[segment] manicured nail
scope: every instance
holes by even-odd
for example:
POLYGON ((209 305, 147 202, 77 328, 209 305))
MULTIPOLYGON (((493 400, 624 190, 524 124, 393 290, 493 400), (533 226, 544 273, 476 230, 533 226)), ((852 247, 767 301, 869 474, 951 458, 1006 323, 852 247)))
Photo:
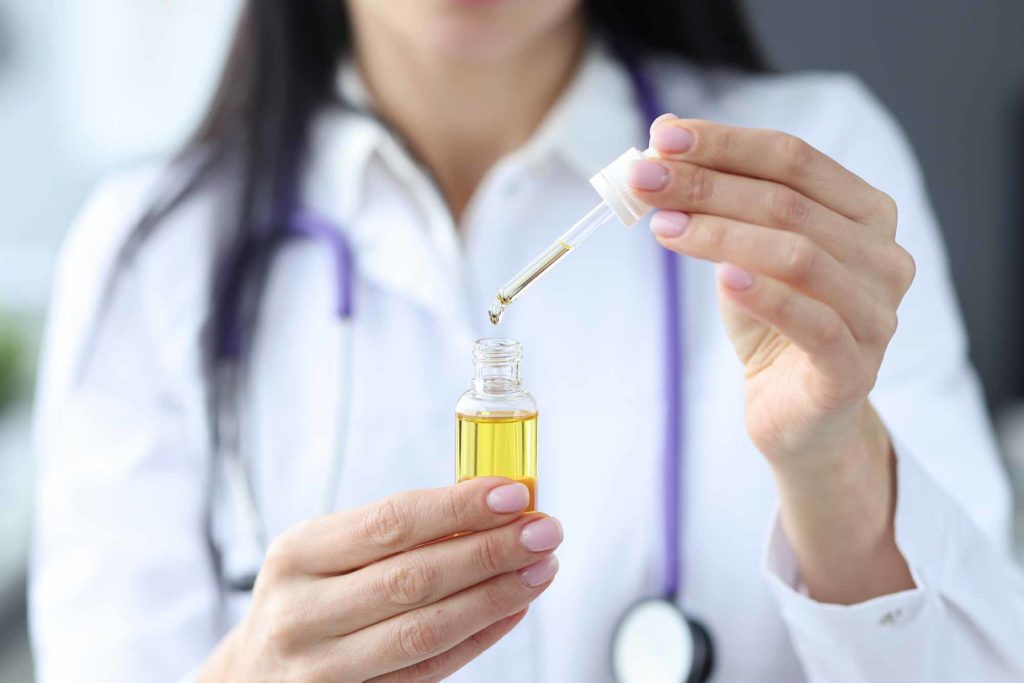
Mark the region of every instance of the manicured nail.
POLYGON ((668 238, 680 237, 686 230, 690 221, 690 216, 686 213, 675 211, 662 210, 654 214, 650 221, 650 228, 653 233, 658 236, 668 238))
POLYGON ((529 502, 529 489, 523 484, 518 482, 497 487, 486 496, 486 504, 491 511, 497 513, 513 513, 525 509, 529 502))
POLYGON ((563 530, 558 520, 548 517, 525 525, 521 532, 521 542, 529 551, 539 552, 553 549, 559 545, 563 539, 563 530))
POLYGON ((721 263, 716 266, 718 280, 727 287, 734 290, 741 291, 747 290, 753 285, 754 277, 751 273, 737 266, 727 263, 721 263))
POLYGON ((678 118, 675 114, 671 113, 665 113, 655 118, 650 127, 649 132, 653 132, 654 128, 660 123, 665 121, 677 119, 678 118))
POLYGON ((657 151, 672 154, 683 154, 692 148, 695 138, 694 134, 689 130, 672 125, 663 125, 654 129, 651 134, 651 144, 657 151))
POLYGON ((553 554, 527 567, 520 572, 523 582, 530 587, 537 587, 549 581, 554 576, 558 569, 559 564, 557 559, 553 554))
POLYGON ((667 168, 659 163, 647 160, 641 160, 633 163, 629 175, 629 184, 640 190, 653 191, 661 190, 667 185, 670 174, 667 168))

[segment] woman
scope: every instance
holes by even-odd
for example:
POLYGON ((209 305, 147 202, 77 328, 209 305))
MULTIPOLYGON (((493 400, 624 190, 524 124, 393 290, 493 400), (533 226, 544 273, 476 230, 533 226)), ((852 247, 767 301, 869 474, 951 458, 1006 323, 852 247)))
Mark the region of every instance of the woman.
POLYGON ((105 183, 85 209, 68 242, 59 276, 40 405, 41 484, 31 597, 35 646, 42 680, 355 680, 594 681, 612 678, 608 654, 615 625, 631 603, 666 591, 707 626, 714 643, 716 680, 1009 680, 1024 674, 1024 656, 1011 640, 1023 620, 1022 594, 1007 555, 1008 502, 931 213, 913 160, 900 132, 859 85, 845 76, 761 74, 732 2, 688 0, 677 2, 248 0, 218 94, 197 137, 168 169, 141 169, 105 183), (542 406, 540 507, 551 515, 519 515, 528 502, 522 485, 492 478, 450 487, 452 408, 466 381, 472 340, 487 335, 486 304, 499 283, 596 202, 585 179, 631 145, 645 145, 650 118, 633 103, 644 79, 664 111, 648 133, 658 156, 631 167, 635 194, 659 210, 649 222, 657 240, 606 228, 510 311, 501 333, 524 341, 527 382, 542 406), (681 295, 682 336, 668 353, 685 352, 680 415, 663 415, 665 308, 681 295), (682 419, 680 518, 662 519, 662 433, 682 419), (342 239, 353 253, 352 318, 339 317, 334 246, 342 239), (245 462, 260 525, 247 525, 245 477, 231 479, 233 451, 245 462), (666 250, 686 256, 677 290, 660 287, 666 250), (665 530, 681 551, 666 564, 665 530), (250 601, 244 577, 260 570, 250 601))

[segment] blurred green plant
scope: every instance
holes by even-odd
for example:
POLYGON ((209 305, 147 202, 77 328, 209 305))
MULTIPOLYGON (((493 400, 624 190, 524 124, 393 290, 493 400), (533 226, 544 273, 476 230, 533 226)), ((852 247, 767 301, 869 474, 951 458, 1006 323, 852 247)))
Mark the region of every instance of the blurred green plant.
POLYGON ((10 404, 23 397, 27 387, 28 365, 28 342, 22 328, 15 320, 0 318, 0 412, 4 411, 10 404))

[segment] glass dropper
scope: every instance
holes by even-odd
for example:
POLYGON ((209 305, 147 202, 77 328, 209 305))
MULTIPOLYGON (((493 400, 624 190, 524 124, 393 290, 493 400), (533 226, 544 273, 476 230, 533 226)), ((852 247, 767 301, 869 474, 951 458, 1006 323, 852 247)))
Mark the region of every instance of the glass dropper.
POLYGON ((505 283, 498 291, 495 299, 488 309, 488 315, 492 324, 499 325, 506 308, 553 266, 577 247, 599 227, 615 217, 626 227, 631 227, 645 215, 651 207, 638 199, 628 184, 627 177, 632 163, 655 153, 649 149, 642 153, 632 147, 589 180, 591 184, 602 198, 601 202, 565 232, 546 249, 505 283))
POLYGON ((513 276, 498 290, 495 300, 487 310, 491 323, 495 325, 499 324, 506 307, 514 301, 555 264, 581 243, 600 226, 612 219, 616 215, 606 203, 601 202, 555 241, 532 261, 513 276))

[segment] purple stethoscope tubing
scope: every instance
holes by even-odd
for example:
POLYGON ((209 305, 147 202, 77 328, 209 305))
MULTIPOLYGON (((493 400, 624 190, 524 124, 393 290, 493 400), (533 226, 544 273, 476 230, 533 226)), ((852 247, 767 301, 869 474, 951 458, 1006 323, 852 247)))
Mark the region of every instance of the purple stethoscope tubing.
MULTIPOLYGON (((671 602, 675 602, 681 585, 683 568, 681 560, 682 508, 681 493, 685 486, 683 423, 684 416, 683 361, 685 354, 681 317, 683 279, 677 254, 666 249, 661 254, 663 262, 664 312, 664 366, 665 428, 663 452, 664 558, 662 595, 671 602)), ((630 74, 638 105, 648 125, 665 111, 656 86, 649 73, 628 56, 623 58, 630 74)))
MULTIPOLYGON (((683 429, 684 409, 683 375, 684 343, 681 326, 682 277, 679 257, 673 252, 664 249, 662 255, 664 347, 661 351, 664 365, 664 419, 663 468, 664 564, 662 574, 662 597, 674 603, 682 586, 681 537, 683 528, 681 492, 685 486, 683 429)), ((334 260, 336 276, 336 313, 343 320, 351 319, 353 312, 353 284, 354 263, 351 249, 342 231, 322 217, 308 212, 299 212, 294 215, 289 228, 291 235, 321 241, 329 248, 334 260)), ((629 56, 622 56, 633 85, 634 95, 647 125, 663 112, 658 90, 648 72, 629 56)))

